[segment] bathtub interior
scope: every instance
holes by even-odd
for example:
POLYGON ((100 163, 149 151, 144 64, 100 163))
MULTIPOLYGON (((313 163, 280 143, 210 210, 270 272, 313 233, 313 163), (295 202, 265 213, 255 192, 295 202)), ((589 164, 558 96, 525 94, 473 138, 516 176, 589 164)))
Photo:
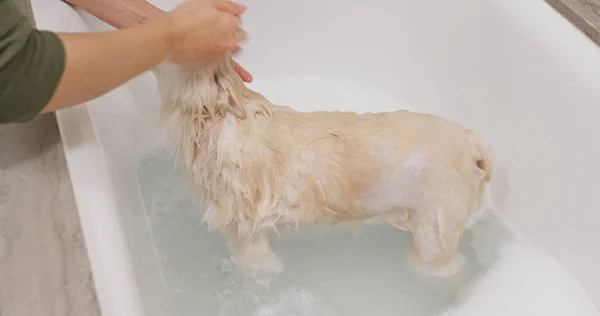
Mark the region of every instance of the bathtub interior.
MULTIPOLYGON (((253 86, 274 101, 302 110, 323 109, 329 110, 380 111, 404 108, 441 115, 457 121, 481 134, 496 151, 498 166, 491 192, 495 208, 522 234, 518 235, 494 215, 466 235, 461 246, 469 262, 464 274, 445 281, 418 278, 407 269, 405 255, 411 243, 408 235, 385 226, 364 226, 357 238, 344 226, 332 231, 314 229, 283 233, 273 239, 275 249, 283 258, 286 274, 270 282, 268 295, 259 295, 266 284, 246 283, 230 271, 224 242, 199 224, 199 209, 169 154, 165 135, 158 122, 159 102, 154 78, 148 72, 87 106, 111 176, 136 279, 147 315, 248 315, 249 310, 265 315, 311 315, 394 315, 400 312, 410 315, 474 315, 486 310, 485 315, 529 315, 533 313, 548 315, 597 315, 592 305, 570 273, 574 274, 597 304, 600 300, 600 277, 593 268, 600 254, 591 250, 600 238, 597 228, 599 201, 592 198, 600 153, 600 128, 595 124, 600 100, 600 65, 593 61, 600 56, 597 48, 542 1, 492 0, 427 1, 377 1, 352 3, 333 1, 251 0, 243 25, 252 37, 239 61, 255 75, 253 86), (560 265, 538 247, 560 259, 560 265)), ((107 28, 86 14, 82 15, 91 29, 107 28)), ((177 4, 173 1, 153 1, 166 10, 177 4)))

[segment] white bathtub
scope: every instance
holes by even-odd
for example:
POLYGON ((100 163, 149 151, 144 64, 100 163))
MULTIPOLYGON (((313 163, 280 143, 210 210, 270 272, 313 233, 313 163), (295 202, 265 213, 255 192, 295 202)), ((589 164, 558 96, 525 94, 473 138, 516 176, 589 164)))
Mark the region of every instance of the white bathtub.
MULTIPOLYGON (((338 78, 374 87, 409 104, 414 110, 442 115, 455 120, 480 133, 495 150, 498 163, 491 194, 499 211, 519 233, 513 234, 492 221, 476 227, 471 242, 481 258, 493 246, 495 270, 476 278, 471 292, 464 293, 446 315, 598 315, 595 308, 600 306, 600 204, 598 180, 600 155, 600 62, 600 49, 541 0, 476 0, 434 1, 380 0, 374 1, 250 0, 244 24, 251 37, 240 60, 254 75, 256 89, 265 89, 266 96, 286 100, 272 85, 286 75, 298 73, 329 78, 338 78), (495 243, 485 238, 491 229, 506 237, 511 242, 495 243), (542 251, 534 256, 519 257, 519 252, 534 253, 528 241, 542 251)), ((62 111, 57 115, 95 279, 98 298, 105 316, 181 315, 179 303, 172 293, 173 275, 166 272, 141 194, 138 176, 141 152, 147 152, 162 134, 158 127, 158 99, 154 79, 148 72, 112 92, 83 106, 62 111)), ((33 0, 34 10, 40 28, 64 31, 106 30, 106 26, 86 14, 76 12, 58 0, 33 0)), ((171 246, 182 267, 189 270, 186 243, 171 246)), ((363 110, 378 110, 377 105, 365 104, 363 110)), ((187 306, 202 316, 202 307, 187 306)), ((173 2, 163 1, 162 8, 172 8, 173 2)), ((345 109, 343 103, 331 107, 345 109)))

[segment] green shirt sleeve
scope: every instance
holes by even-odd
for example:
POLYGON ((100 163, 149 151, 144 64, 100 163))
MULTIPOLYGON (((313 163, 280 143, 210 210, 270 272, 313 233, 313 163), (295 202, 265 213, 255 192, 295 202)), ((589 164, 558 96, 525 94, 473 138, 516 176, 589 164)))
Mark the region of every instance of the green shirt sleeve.
POLYGON ((0 123, 19 122, 26 122, 42 111, 52 96, 57 87, 65 67, 65 53, 63 44, 56 34, 46 31, 37 31, 17 5, 11 0, 0 0, 0 123))

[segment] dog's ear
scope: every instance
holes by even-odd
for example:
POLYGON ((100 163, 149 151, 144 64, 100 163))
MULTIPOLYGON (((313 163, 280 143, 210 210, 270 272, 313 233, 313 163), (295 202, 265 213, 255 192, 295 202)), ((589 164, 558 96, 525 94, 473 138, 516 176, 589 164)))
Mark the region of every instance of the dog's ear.
POLYGON ((246 118, 247 114, 245 100, 243 93, 242 87, 236 86, 234 81, 230 80, 227 78, 219 77, 215 76, 215 80, 219 88, 219 103, 224 104, 229 112, 234 114, 241 119, 246 118))
POLYGON ((247 112, 246 99, 243 93, 245 87, 243 82, 236 72, 233 66, 233 60, 230 58, 226 63, 218 65, 220 66, 216 71, 214 79, 218 87, 219 91, 218 93, 219 103, 225 105, 228 111, 243 119, 247 117, 247 112))

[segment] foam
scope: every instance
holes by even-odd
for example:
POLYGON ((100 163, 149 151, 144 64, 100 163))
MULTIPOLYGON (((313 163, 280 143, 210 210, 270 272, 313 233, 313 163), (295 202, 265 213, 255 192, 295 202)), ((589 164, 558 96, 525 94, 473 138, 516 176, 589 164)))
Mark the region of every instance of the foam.
POLYGON ((304 289, 295 287, 297 288, 289 288, 279 291, 279 298, 275 303, 262 305, 255 310, 252 314, 252 316, 337 316, 323 301, 322 299, 310 292, 304 289))
MULTIPOLYGON (((216 316, 337 316, 330 307, 326 305, 322 298, 304 288, 292 286, 286 287, 274 293, 270 294, 271 278, 247 278, 233 277, 229 279, 229 286, 216 293, 216 298, 221 304, 216 316)), ((219 262, 224 262, 225 259, 219 262)))
POLYGON ((576 315, 581 316, 596 316, 600 314, 576 279, 554 258, 520 238, 509 241, 502 242, 498 250, 497 257, 493 260, 493 264, 472 283, 464 286, 455 305, 438 314, 438 316, 529 316, 533 315, 554 316, 576 315))

